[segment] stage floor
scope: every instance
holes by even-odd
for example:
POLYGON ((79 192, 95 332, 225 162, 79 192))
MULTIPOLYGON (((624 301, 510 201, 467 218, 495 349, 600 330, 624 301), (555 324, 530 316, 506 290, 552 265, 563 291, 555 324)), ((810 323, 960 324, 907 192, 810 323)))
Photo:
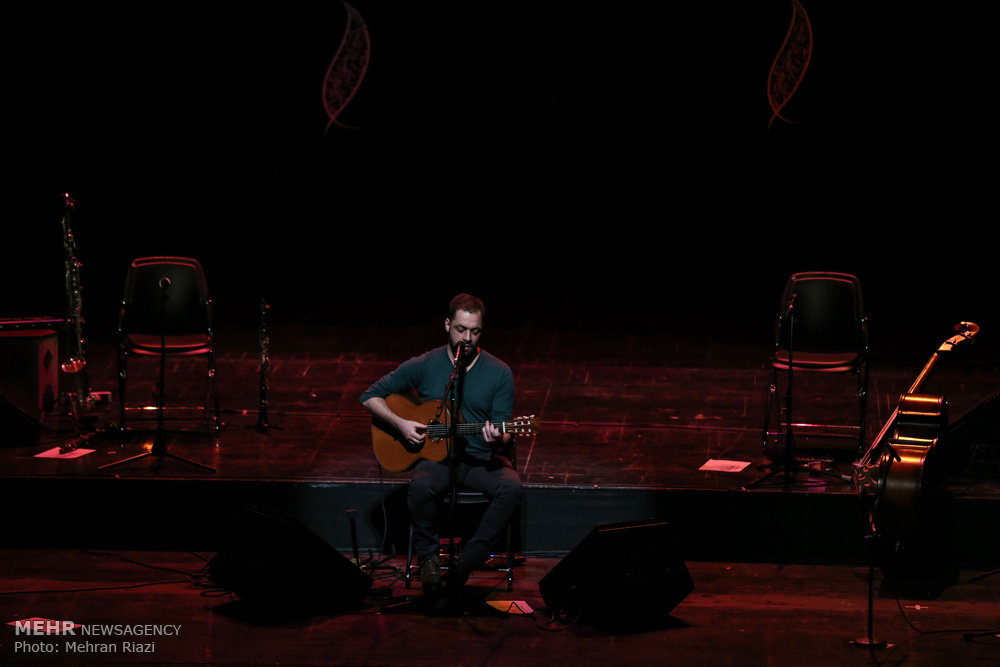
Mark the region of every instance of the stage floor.
POLYGON ((465 614, 443 617, 428 616, 419 604, 419 588, 405 589, 391 569, 377 572, 372 597, 349 612, 307 615, 277 604, 256 612, 213 587, 202 574, 209 554, 166 552, 124 552, 4 550, 0 587, 0 659, 4 664, 367 665, 804 665, 883 664, 906 665, 975 664, 996 659, 1000 648, 996 600, 1000 592, 1000 577, 964 571, 958 581, 933 601, 903 597, 884 591, 875 578, 871 636, 889 645, 873 651, 850 643, 867 637, 867 568, 731 563, 687 563, 695 587, 663 621, 608 629, 583 619, 554 622, 537 585, 558 561, 531 558, 518 571, 512 593, 491 573, 483 573, 470 581, 470 599, 497 605, 470 605, 465 614), (79 623, 74 635, 16 635, 13 623, 33 618, 79 623), (171 633, 145 636, 124 633, 145 625, 171 633), (110 634, 83 636, 83 628, 105 630, 110 634), (528 614, 501 613, 518 603, 528 614))
MULTIPOLYGON (((341 509, 368 508, 363 520, 378 519, 392 488, 402 488, 407 473, 380 473, 371 449, 368 418, 357 398, 370 383, 411 355, 442 342, 439 322, 420 327, 348 327, 289 324, 272 327, 268 430, 259 428, 259 346, 254 327, 220 332, 218 390, 227 426, 217 437, 205 433, 196 414, 167 422, 168 452, 214 466, 214 473, 170 458, 153 457, 101 470, 101 466, 150 449, 152 422, 135 419, 127 443, 99 435, 82 445, 94 452, 69 460, 36 457, 73 437, 71 420, 47 418, 38 445, 0 448, 0 471, 13 521, 2 552, 0 607, 5 623, 36 617, 90 624, 170 624, 182 627, 178 635, 156 638, 152 654, 122 653, 124 636, 101 640, 119 653, 66 652, 67 637, 16 637, 6 624, 0 647, 4 663, 349 664, 694 664, 841 664, 852 662, 919 664, 994 659, 1000 640, 992 633, 966 640, 962 634, 996 628, 997 577, 975 578, 995 567, 998 477, 994 450, 949 480, 961 525, 953 526, 954 553, 975 553, 976 567, 945 567, 948 579, 918 583, 908 594, 875 573, 874 636, 894 645, 872 653, 849 642, 866 635, 867 572, 852 483, 802 473, 743 492, 770 459, 760 446, 767 378, 768 343, 662 335, 634 335, 523 328, 488 332, 487 348, 510 363, 517 383, 515 412, 537 414, 542 433, 519 444, 517 465, 526 483, 525 564, 517 569, 511 594, 490 573, 473 579, 473 591, 500 606, 521 600, 535 613, 520 615, 474 612, 455 617, 430 617, 417 605, 392 606, 411 594, 398 577, 401 559, 393 555, 360 610, 335 614, 262 618, 228 596, 204 589, 203 567, 215 552, 183 546, 198 532, 197 544, 223 545, 237 511, 263 498, 304 509, 297 517, 343 554, 348 545, 341 509), (661 627, 609 631, 582 620, 571 627, 552 626, 537 584, 557 562, 590 527, 610 519, 638 519, 647 510, 672 522, 696 586, 661 627), (700 470, 709 459, 749 464, 738 473, 700 470), (126 546, 167 543, 167 548, 126 546)), ((981 345, 974 353, 940 364, 926 390, 947 394, 953 415, 962 415, 995 394, 999 363, 991 347, 981 345)), ((924 349, 874 351, 866 439, 872 438, 936 346, 924 349)), ((802 377, 796 410, 842 423, 855 415, 851 379, 802 377)), ((168 362, 167 403, 195 405, 204 395, 204 363, 192 359, 168 362)), ((821 456, 849 476, 858 448, 851 440, 801 438, 801 454, 821 456)), ((118 393, 112 346, 93 341, 87 351, 92 389, 118 393)), ((132 365, 129 404, 149 402, 158 374, 156 361, 142 360, 132 365)), ((360 547, 366 555, 385 538, 366 524, 360 547)), ((117 420, 114 402, 98 410, 96 427, 117 420)))
MULTIPOLYGON (((518 444, 518 467, 526 485, 600 488, 731 489, 753 482, 772 453, 763 451, 761 438, 767 383, 768 343, 701 336, 607 333, 542 329, 530 326, 489 331, 483 345, 510 364, 516 381, 515 414, 536 414, 542 432, 518 444), (709 459, 747 463, 742 472, 701 470, 709 459)), ((0 476, 210 477, 215 479, 312 481, 405 480, 408 474, 380 471, 372 452, 369 418, 357 398, 369 384, 407 358, 444 341, 439 322, 414 327, 275 325, 269 329, 270 366, 267 429, 257 428, 260 387, 258 335, 255 327, 224 329, 218 335, 218 391, 226 427, 218 437, 210 436, 193 412, 169 411, 166 431, 168 451, 215 467, 214 474, 174 460, 155 457, 104 470, 99 467, 150 448, 153 412, 129 412, 130 438, 123 448, 114 437, 97 437, 82 446, 95 452, 75 459, 43 459, 35 456, 73 438, 73 423, 65 418, 47 417, 38 447, 0 448, 0 476)), ((946 394, 953 419, 978 405, 1000 387, 1000 363, 992 347, 983 346, 939 363, 924 392, 946 394)), ((873 349, 866 440, 870 442, 938 344, 932 340, 926 349, 873 349)), ((852 377, 798 374, 793 412, 796 422, 854 424, 857 416, 852 377)), ((112 404, 96 409, 96 427, 117 422, 117 370, 111 342, 97 339, 87 344, 91 390, 112 392, 112 404)), ((200 405, 204 396, 204 361, 196 358, 168 360, 165 397, 167 406, 200 405)), ((807 438, 805 429, 798 432, 796 453, 801 458, 826 457, 848 476, 859 449, 852 439, 807 438)), ((130 367, 129 406, 152 405, 159 363, 134 357, 130 367)), ((965 494, 990 496, 995 492, 992 476, 971 475, 954 478, 965 494)), ((853 493, 850 482, 821 485, 827 493, 853 493)))

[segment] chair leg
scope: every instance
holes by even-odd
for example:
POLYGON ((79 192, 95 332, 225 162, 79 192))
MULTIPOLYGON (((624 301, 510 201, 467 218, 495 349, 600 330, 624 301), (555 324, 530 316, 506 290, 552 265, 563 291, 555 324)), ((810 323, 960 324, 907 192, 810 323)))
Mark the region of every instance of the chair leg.
POLYGON ((409 536, 408 540, 404 579, 406 588, 410 588, 412 577, 413 545, 413 527, 411 523, 409 530, 409 536))
POLYGON ((512 526, 509 522, 506 529, 506 544, 507 566, 506 578, 507 582, 507 591, 512 593, 514 585, 513 578, 515 563, 515 557, 513 552, 512 535, 512 526))
POLYGON ((119 400, 119 424, 118 426, 120 441, 124 442, 126 434, 126 401, 127 369, 128 351, 123 347, 119 347, 118 370, 119 400))
POLYGON ((221 418, 216 383, 216 372, 217 366, 214 345, 209 353, 207 379, 205 411, 207 415, 210 408, 213 410, 210 420, 210 429, 213 434, 218 434, 221 430, 221 418))
POLYGON ((768 378, 768 384, 769 382, 765 411, 762 438, 762 450, 766 453, 768 445, 770 422, 771 414, 774 408, 774 402, 777 388, 776 385, 777 380, 776 369, 772 366, 768 378))
POLYGON ((858 368, 859 403, 859 431, 858 452, 862 453, 866 450, 865 443, 867 420, 867 401, 869 385, 869 366, 866 360, 862 368, 858 368))

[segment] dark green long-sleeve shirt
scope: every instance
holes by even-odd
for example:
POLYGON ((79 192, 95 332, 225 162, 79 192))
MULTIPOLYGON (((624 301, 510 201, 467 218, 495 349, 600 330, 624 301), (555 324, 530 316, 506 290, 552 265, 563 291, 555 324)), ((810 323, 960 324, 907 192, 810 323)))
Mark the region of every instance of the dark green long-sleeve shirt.
MULTIPOLYGON (((495 424, 511 420, 514 398, 514 385, 512 371, 503 361, 482 350, 478 359, 465 376, 461 410, 463 422, 490 422, 495 424)), ((415 392, 422 401, 442 399, 454 366, 447 345, 443 345, 406 361, 371 385, 360 397, 361 404, 373 397, 384 398, 393 393, 404 394, 415 392)), ((479 435, 467 437, 466 451, 471 456, 484 460, 490 458, 491 448, 479 435)))

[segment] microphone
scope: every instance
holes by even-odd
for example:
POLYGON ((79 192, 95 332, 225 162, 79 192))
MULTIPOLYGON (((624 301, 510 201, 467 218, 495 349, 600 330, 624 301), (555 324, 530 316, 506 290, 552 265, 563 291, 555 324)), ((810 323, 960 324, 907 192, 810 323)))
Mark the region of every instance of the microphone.
POLYGON ((159 281, 159 286, 161 289, 165 289, 171 286, 171 280, 166 276, 162 276, 159 281))
POLYGON ((457 367, 458 362, 464 355, 467 344, 464 340, 458 343, 456 352, 454 360, 454 363, 457 367))

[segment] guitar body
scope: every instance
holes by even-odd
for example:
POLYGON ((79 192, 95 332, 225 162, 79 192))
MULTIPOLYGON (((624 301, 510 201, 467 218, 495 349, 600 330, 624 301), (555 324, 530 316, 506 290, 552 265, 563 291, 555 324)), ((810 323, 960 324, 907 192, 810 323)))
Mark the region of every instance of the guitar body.
MULTIPOLYGON (((413 445, 403 439, 397 431, 388 425, 376 419, 372 424, 372 441, 375 455, 380 465, 388 471, 397 472, 409 469, 422 459, 441 461, 448 456, 448 439, 427 439, 419 445, 413 445)), ((434 423, 437 410, 437 402, 422 402, 415 397, 393 394, 386 398, 387 404, 392 411, 403 418, 425 424, 434 423)), ((442 414, 446 422, 448 418, 446 405, 442 414)))

